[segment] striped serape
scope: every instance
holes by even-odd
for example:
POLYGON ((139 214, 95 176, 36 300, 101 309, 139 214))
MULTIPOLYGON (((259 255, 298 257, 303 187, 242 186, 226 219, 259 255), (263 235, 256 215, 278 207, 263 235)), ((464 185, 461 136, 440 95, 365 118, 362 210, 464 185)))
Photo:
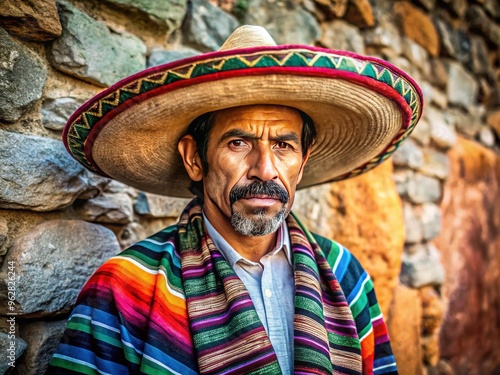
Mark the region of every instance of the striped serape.
MULTIPOLYGON (((80 294, 62 340, 50 363, 47 374, 280 374, 281 370, 272 347, 244 285, 204 231, 200 205, 194 200, 184 211, 179 222, 140 242, 107 261, 90 279, 80 294)), ((294 374, 398 374, 385 324, 376 299, 371 279, 352 255, 339 244, 308 232, 292 214, 287 219, 294 259, 295 296, 294 339, 294 374)))

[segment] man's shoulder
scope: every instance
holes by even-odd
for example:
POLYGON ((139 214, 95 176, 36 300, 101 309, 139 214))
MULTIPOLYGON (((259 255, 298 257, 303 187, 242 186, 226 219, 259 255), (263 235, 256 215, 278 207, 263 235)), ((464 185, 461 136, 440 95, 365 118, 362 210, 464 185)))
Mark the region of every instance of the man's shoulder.
POLYGON ((176 246, 178 235, 178 230, 177 225, 174 224, 165 228, 158 232, 132 245, 124 250, 113 258, 123 258, 135 260, 142 264, 151 266, 160 264, 162 259, 166 257, 177 260, 179 257, 176 246))
POLYGON ((344 289, 352 289, 353 285, 357 283, 360 279, 368 276, 364 268, 352 252, 340 243, 322 236, 315 233, 311 233, 319 247, 320 247, 326 259, 337 279, 343 288, 344 289))

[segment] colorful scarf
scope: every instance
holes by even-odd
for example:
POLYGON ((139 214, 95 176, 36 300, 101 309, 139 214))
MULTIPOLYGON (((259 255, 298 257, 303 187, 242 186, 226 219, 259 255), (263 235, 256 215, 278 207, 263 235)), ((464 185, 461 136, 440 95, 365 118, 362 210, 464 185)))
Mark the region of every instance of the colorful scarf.
MULTIPOLYGON (((280 374, 281 370, 269 339, 253 305, 250 296, 242 282, 204 231, 201 206, 194 200, 182 214, 178 227, 183 283, 191 332, 200 374, 280 374)), ((294 374, 334 374, 339 373, 362 374, 361 347, 353 316, 340 286, 321 250, 312 237, 308 236, 291 214, 287 220, 293 253, 295 292, 294 341, 294 374)))

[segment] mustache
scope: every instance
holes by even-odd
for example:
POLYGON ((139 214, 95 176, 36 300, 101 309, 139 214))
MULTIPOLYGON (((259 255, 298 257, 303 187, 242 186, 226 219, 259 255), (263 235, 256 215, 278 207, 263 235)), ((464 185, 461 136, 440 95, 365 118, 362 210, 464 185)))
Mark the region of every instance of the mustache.
POLYGON ((289 199, 288 192, 284 188, 273 181, 254 181, 247 185, 241 186, 236 185, 231 189, 229 197, 231 205, 240 199, 249 198, 256 196, 266 196, 271 198, 280 200, 283 203, 288 203, 289 199))

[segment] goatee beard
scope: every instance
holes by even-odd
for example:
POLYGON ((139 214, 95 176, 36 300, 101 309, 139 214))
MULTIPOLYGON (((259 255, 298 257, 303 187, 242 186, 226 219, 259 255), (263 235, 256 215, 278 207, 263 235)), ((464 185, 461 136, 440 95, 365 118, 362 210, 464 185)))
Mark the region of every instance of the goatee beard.
POLYGON ((275 232, 279 227, 285 218, 286 212, 286 204, 289 200, 289 195, 285 189, 273 181, 266 181, 264 182, 255 181, 245 186, 234 186, 230 192, 231 214, 231 223, 236 232, 245 236, 263 236, 275 232), (253 197, 251 196, 267 196, 271 198, 279 200, 284 204, 278 213, 272 217, 268 216, 268 209, 264 208, 259 208, 250 213, 244 213, 236 212, 233 206, 236 201, 240 199, 253 197))

